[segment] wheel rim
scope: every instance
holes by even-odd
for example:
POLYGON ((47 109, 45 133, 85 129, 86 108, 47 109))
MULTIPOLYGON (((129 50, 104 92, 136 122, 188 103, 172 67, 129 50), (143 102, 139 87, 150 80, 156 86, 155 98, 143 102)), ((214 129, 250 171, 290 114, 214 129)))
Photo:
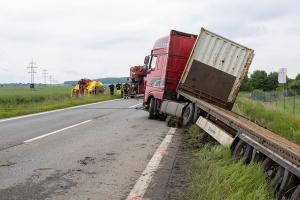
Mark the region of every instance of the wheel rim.
POLYGON ((275 176, 278 169, 278 165, 274 164, 272 164, 267 170, 266 168, 266 173, 268 178, 271 179, 275 176))
POLYGON ((239 150, 238 154, 237 154, 239 158, 243 157, 244 153, 245 155, 246 148, 246 144, 244 144, 244 146, 243 144, 239 150))

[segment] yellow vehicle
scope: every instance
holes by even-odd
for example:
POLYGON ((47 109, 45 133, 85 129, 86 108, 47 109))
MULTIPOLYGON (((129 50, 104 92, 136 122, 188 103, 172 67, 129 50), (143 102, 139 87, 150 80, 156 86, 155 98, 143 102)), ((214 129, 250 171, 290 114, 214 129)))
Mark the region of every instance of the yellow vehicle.
POLYGON ((77 82, 79 83, 75 85, 73 89, 72 87, 71 93, 71 97, 89 96, 93 96, 100 95, 104 93, 104 87, 102 83, 103 82, 97 81, 93 81, 89 79, 82 79, 77 82))
POLYGON ((104 93, 104 87, 102 83, 103 82, 97 81, 91 81, 88 85, 86 89, 87 95, 84 96, 92 96, 102 94, 104 93))

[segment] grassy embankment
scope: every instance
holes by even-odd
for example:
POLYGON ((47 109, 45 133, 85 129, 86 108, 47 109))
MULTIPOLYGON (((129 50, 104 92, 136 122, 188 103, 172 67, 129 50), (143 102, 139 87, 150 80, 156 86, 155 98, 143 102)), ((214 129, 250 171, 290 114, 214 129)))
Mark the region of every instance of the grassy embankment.
POLYGON ((191 178, 191 182, 185 194, 185 199, 192 200, 205 200, 209 199, 218 200, 222 199, 231 200, 238 200, 242 199, 249 200, 255 199, 260 200, 269 200, 274 199, 272 190, 271 190, 266 181, 264 173, 258 164, 245 165, 240 162, 237 162, 231 155, 230 149, 217 144, 211 139, 209 135, 205 133, 195 125, 191 125, 186 131, 187 145, 193 152, 193 161, 189 170, 189 174, 191 178))
MULTIPOLYGON (((193 125, 187 131, 187 141, 190 147, 199 147, 200 140, 200 148, 193 150, 195 158, 190 170, 192 181, 186 193, 186 199, 275 199, 272 191, 269 187, 265 179, 265 175, 258 164, 245 165, 238 162, 232 157, 229 149, 218 145, 213 145, 209 144, 210 138, 200 130, 197 126, 193 125)), ((300 144, 300 116, 283 110, 281 106, 277 107, 269 103, 258 102, 249 99, 249 93, 240 93, 233 110, 238 113, 294 142, 300 144)))
POLYGON ((107 94, 101 96, 78 98, 70 98, 71 87, 63 87, 58 86, 56 87, 43 87, 32 90, 26 87, 6 87, 0 88, 0 118, 12 117, 15 116, 33 113, 52 110, 62 108, 84 104, 102 101, 118 98, 115 96, 111 96, 107 94))
POLYGON ((288 112, 290 113, 294 113, 294 111, 296 115, 300 115, 300 98, 298 95, 294 97, 286 97, 285 100, 282 98, 275 100, 271 102, 265 103, 266 104, 267 104, 275 109, 288 112), (285 103, 285 107, 284 105, 285 103))
MULTIPOLYGON (((296 115, 300 115, 300 97, 299 95, 293 96, 288 96, 284 98, 285 97, 281 96, 277 98, 271 97, 275 94, 272 92, 261 92, 262 98, 266 99, 265 100, 265 102, 261 101, 263 104, 268 106, 268 108, 272 108, 278 110, 284 111, 284 112, 296 114, 296 115)), ((240 95, 245 97, 250 98, 250 94, 245 92, 241 92, 240 95)))
POLYGON ((249 98, 249 93, 241 93, 237 99, 233 111, 248 118, 266 128, 271 130, 293 142, 300 144, 300 115, 295 115, 290 112, 283 110, 281 106, 277 107, 269 103, 260 102, 258 101, 254 101, 249 98))

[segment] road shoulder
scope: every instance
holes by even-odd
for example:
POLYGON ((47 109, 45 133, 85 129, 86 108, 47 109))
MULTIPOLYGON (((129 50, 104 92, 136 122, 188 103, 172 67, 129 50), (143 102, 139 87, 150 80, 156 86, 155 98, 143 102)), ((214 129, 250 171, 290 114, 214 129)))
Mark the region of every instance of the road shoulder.
POLYGON ((177 129, 172 142, 168 150, 167 155, 163 159, 160 164, 159 170, 157 171, 150 184, 145 194, 143 199, 168 200, 170 199, 175 200, 182 200, 184 197, 184 192, 190 181, 188 174, 188 168, 190 165, 192 156, 189 150, 185 148, 184 141, 184 134, 182 129, 177 129))

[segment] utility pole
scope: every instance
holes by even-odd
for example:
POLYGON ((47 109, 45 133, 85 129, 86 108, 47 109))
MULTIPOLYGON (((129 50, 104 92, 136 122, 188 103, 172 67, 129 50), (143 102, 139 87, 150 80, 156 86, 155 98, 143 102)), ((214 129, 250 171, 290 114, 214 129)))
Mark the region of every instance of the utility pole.
POLYGON ((30 65, 26 68, 29 69, 28 73, 29 73, 31 77, 30 88, 34 88, 35 87, 34 84, 34 74, 36 73, 35 69, 39 67, 35 66, 36 64, 33 60, 28 64, 30 65))
POLYGON ((46 69, 43 70, 44 86, 45 85, 46 87, 47 81, 47 74, 48 74, 46 69))
POLYGON ((52 83, 53 77, 51 76, 53 75, 49 75, 49 80, 50 86, 52 83))

